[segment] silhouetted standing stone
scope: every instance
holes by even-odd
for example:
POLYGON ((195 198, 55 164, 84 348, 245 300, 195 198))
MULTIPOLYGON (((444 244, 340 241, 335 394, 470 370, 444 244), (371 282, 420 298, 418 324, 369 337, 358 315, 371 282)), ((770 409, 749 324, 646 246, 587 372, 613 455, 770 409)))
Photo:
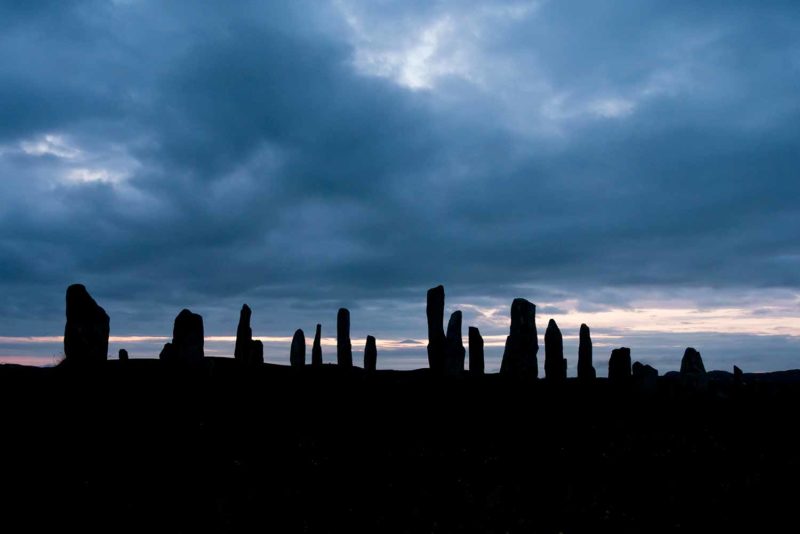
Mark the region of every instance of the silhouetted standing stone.
POLYGON ((596 378, 596 371, 593 366, 592 345, 589 328, 586 324, 582 324, 580 328, 579 340, 578 371, 578 378, 584 380, 592 380, 596 378))
POLYGON ((739 367, 734 365, 733 371, 733 375, 734 385, 737 387, 741 387, 744 383, 744 376, 742 371, 739 367))
POLYGON ((471 374, 484 375, 484 342, 478 328, 474 327, 469 327, 468 332, 469 354, 469 369, 471 374))
POLYGON ((245 304, 241 307, 240 316, 238 325, 234 351, 234 358, 239 361, 243 362, 247 362, 250 358, 252 347, 252 332, 250 324, 251 318, 251 309, 245 304))
POLYGON ((446 340, 445 365, 445 374, 452 376, 456 376, 463 373, 465 361, 465 349, 463 345, 462 334, 462 312, 457 310, 453 312, 448 323, 446 340))
POLYGON ((110 320, 104 309, 97 304, 82 284, 75 284, 68 287, 66 294, 66 321, 64 337, 64 353, 66 362, 82 364, 94 364, 108 360, 108 343, 110 328, 110 320))
POLYGON ((632 380, 640 390, 650 393, 654 392, 657 388, 658 371, 650 365, 642 364, 637 361, 632 365, 632 380))
POLYGON ((687 374, 705 374, 706 372, 700 353, 690 346, 685 352, 681 362, 680 372, 682 375, 687 374))
POLYGON ((350 368, 352 367, 352 347, 350 337, 350 316, 349 311, 345 308, 339 308, 337 316, 337 362, 339 366, 350 368))
POLYGON ((538 365, 537 354, 539 349, 535 322, 535 305, 524 299, 518 298, 512 302, 511 311, 511 317, 510 334, 507 338, 500 373, 512 376, 524 376, 536 378, 538 374, 538 365))
POLYGON ((161 359, 186 363, 203 361, 204 353, 204 330, 202 316, 193 313, 187 309, 183 309, 178 315, 174 322, 172 343, 166 343, 160 355, 161 359))
POLYGON ((563 356, 563 338, 559 328, 554 320, 550 318, 545 334, 545 378, 555 381, 564 381, 566 378, 566 361, 563 356))
POLYGON ((120 349, 118 353, 118 359, 121 361, 128 361, 129 359, 129 355, 126 349, 120 349))
POLYGON ((305 366, 306 360, 306 346, 304 333, 302 329, 298 329, 294 334, 290 351, 290 365, 293 367, 301 367, 305 366))
POLYGON ((365 371, 372 372, 376 370, 377 360, 377 355, 376 340, 373 336, 367 335, 366 342, 364 352, 364 367, 365 371))
POLYGON ((428 327, 428 344, 427 348, 428 354, 429 366, 432 371, 438 373, 443 371, 444 367, 446 348, 446 340, 443 325, 445 295, 443 286, 439 285, 434 288, 429 289, 427 293, 427 300, 426 311, 428 327))
POLYGON ((624 383, 629 381, 631 377, 631 353, 630 348, 622 347, 621 348, 613 349, 609 360, 608 369, 608 377, 610 381, 618 383, 624 383))
POLYGON ((708 386, 708 377, 700 353, 692 347, 688 347, 685 351, 684 355, 681 361, 680 376, 682 385, 687 388, 700 391, 705 390, 708 386))
POLYGON ((312 347, 312 366, 321 366, 323 362, 322 360, 321 339, 321 324, 317 324, 316 327, 315 335, 312 347))
POLYGON ((262 341, 258 340, 252 340, 251 343, 248 361, 248 363, 253 364, 264 364, 264 354, 263 345, 262 341))

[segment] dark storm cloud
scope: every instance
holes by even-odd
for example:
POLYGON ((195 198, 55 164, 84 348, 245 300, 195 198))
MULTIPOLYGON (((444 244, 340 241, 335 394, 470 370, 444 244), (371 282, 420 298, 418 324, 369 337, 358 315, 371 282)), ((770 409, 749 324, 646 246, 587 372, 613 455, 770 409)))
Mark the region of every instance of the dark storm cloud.
MULTIPOLYGON (((797 199, 800 195, 800 17, 795 3, 765 2, 458 2, 416 3, 297 2, 277 7, 271 3, 156 3, 134 0, 8 4, 0 7, 0 270, 2 335, 57 333, 62 327, 64 286, 80 280, 110 308, 113 326, 129 333, 168 334, 172 317, 184 305, 202 310, 210 332, 230 332, 241 301, 250 302, 265 328, 276 334, 323 320, 331 325, 339 305, 353 309, 355 333, 397 334, 401 339, 424 332, 424 288, 442 282, 451 302, 492 307, 522 293, 542 303, 578 299, 574 311, 625 307, 642 292, 714 287, 718 293, 700 292, 696 306, 718 299, 729 304, 741 292, 772 286, 796 293, 800 284, 797 199)), ((557 314, 564 305, 541 308, 557 314)))

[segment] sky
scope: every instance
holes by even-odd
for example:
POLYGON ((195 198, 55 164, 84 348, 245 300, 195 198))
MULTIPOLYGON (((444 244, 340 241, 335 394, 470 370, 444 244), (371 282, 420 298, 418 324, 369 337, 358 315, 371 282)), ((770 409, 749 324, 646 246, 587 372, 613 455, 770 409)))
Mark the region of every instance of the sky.
POLYGON ((0 362, 51 365, 61 357, 66 286, 82 282, 111 317, 111 355, 124 346, 134 357, 155 357, 171 335, 173 319, 184 306, 204 316, 207 355, 231 355, 239 310, 245 301, 253 310, 253 336, 264 339, 266 361, 287 363, 291 334, 299 327, 311 338, 316 322, 323 324, 324 360, 333 362, 336 310, 350 308, 355 362, 369 333, 378 338, 378 368, 426 367, 425 291, 443 283, 447 314, 462 309, 466 326, 478 326, 485 337, 487 371, 498 370, 514 296, 536 302, 541 369, 546 322, 553 317, 562 328, 569 374, 576 374, 578 326, 591 326, 597 372, 604 377, 611 348, 631 346, 633 358, 666 371, 677 369, 686 346, 698 348, 708 368, 765 371, 800 367, 800 8, 797 1, 534 1, 294 0, 290 2, 117 0, 0 2, 0 14, 0 362))

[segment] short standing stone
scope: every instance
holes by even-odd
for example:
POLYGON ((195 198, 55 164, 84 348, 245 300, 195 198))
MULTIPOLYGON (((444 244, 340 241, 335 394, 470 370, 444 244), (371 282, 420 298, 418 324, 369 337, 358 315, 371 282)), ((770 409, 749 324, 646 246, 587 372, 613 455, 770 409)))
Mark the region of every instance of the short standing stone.
POLYGON ((744 376, 743 372, 739 367, 734 365, 733 370, 733 375, 734 385, 738 387, 744 385, 744 376))
POLYGON ((97 304, 82 284, 75 284, 68 287, 66 294, 66 321, 64 337, 64 353, 66 362, 81 364, 94 364, 108 360, 108 344, 110 328, 110 320, 104 309, 97 304))
POLYGON ((538 342, 535 321, 535 304, 521 298, 517 298, 512 302, 511 314, 510 334, 507 338, 500 370, 501 374, 512 376, 523 376, 535 378, 538 376, 538 362, 537 358, 538 348, 538 342))
POLYGON ((566 378, 566 362, 563 356, 563 338, 559 328, 554 320, 550 318, 545 334, 545 378, 555 381, 564 381, 566 378))
POLYGON ((337 364, 342 367, 351 368, 353 364, 352 359, 352 347, 350 337, 350 312, 345 308, 339 308, 337 315, 337 364))
POLYGON ((617 383, 625 383, 629 381, 631 377, 631 353, 630 348, 624 347, 620 347, 612 350, 608 366, 608 377, 610 381, 617 383))
POLYGON ((372 372, 376 370, 377 360, 377 354, 376 341, 375 337, 368 335, 366 339, 366 342, 364 350, 364 369, 369 372, 372 372))
POLYGON ((121 361, 128 361, 129 359, 129 355, 127 350, 125 349, 120 349, 118 353, 118 359, 121 361))
POLYGON ((445 364, 445 372, 447 375, 454 376, 460 375, 464 371, 465 357, 466 352, 463 345, 462 334, 462 312, 457 310, 453 312, 448 323, 446 341, 445 364))
POLYGON ((477 327, 469 327, 468 332, 469 354, 469 366, 470 374, 480 375, 484 375, 484 341, 477 327))
POLYGON ((321 339, 321 324, 317 324, 316 327, 315 335, 312 347, 312 366, 321 366, 323 362, 322 360, 321 339))
POLYGON ((175 319, 173 331, 172 348, 175 357, 178 361, 185 362, 198 362, 203 360, 204 356, 204 329, 202 316, 194 313, 187 309, 183 309, 175 319))
POLYGON ((443 326, 445 295, 443 286, 440 285, 428 290, 427 297, 426 313, 428 328, 428 346, 427 346, 429 365, 430 369, 436 373, 441 373, 444 369, 445 356, 447 344, 443 326))
POLYGON ((580 328, 579 339, 578 370, 578 378, 582 380, 592 380, 596 378, 596 371, 593 365, 592 344, 589 327, 583 323, 580 328))
POLYGON ((252 346, 252 332, 250 323, 251 319, 251 310, 247 304, 244 304, 241 309, 239 322, 238 324, 234 352, 234 358, 239 361, 245 362, 249 360, 252 346))
POLYGON ((708 389, 708 377, 700 353, 692 347, 688 347, 685 351, 684 355, 681 361, 680 374, 681 382, 683 386, 693 390, 702 391, 708 389))
POLYGON ((649 365, 641 363, 637 361, 632 365, 632 380, 642 391, 653 392, 657 389, 658 372, 656 369, 649 365))
POLYGON ((686 374, 705 374, 706 372, 701 355, 698 351, 691 347, 690 347, 685 350, 684 356, 681 361, 680 373, 683 375, 686 374))
POLYGON ((301 367, 305 366, 306 360, 306 346, 304 333, 302 329, 298 329, 294 334, 290 351, 290 363, 292 367, 301 367))
POLYGON ((249 355, 248 359, 248 363, 253 364, 264 364, 264 353, 263 344, 261 340, 253 340, 251 342, 249 355))

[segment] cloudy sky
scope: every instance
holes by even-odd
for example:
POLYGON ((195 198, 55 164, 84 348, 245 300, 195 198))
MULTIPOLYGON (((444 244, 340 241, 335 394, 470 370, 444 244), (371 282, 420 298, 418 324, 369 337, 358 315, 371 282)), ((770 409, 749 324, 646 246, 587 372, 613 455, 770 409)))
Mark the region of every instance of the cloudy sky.
POLYGON ((357 362, 367 333, 379 339, 379 368, 425 366, 425 290, 441 282, 447 291, 446 313, 461 308, 467 325, 478 326, 487 339, 487 370, 498 369, 511 299, 519 295, 537 303, 540 339, 549 318, 555 318, 563 330, 570 374, 575 374, 578 325, 592 326, 597 371, 604 376, 610 348, 629 345, 635 358, 666 371, 676 368, 686 345, 700 349, 709 368, 755 370, 800 368, 800 5, 795 1, 532 1, 294 0, 286 2, 41 1, 0 3, 0 361, 51 365, 61 354, 65 288, 82 282, 111 316, 112 352, 125 346, 134 357, 154 357, 171 332, 173 319, 183 306, 204 315, 208 354, 231 355, 239 307, 246 301, 253 309, 253 333, 266 340, 266 360, 288 363, 288 340, 297 327, 311 335, 317 321, 332 336, 338 307, 350 307, 357 362))

